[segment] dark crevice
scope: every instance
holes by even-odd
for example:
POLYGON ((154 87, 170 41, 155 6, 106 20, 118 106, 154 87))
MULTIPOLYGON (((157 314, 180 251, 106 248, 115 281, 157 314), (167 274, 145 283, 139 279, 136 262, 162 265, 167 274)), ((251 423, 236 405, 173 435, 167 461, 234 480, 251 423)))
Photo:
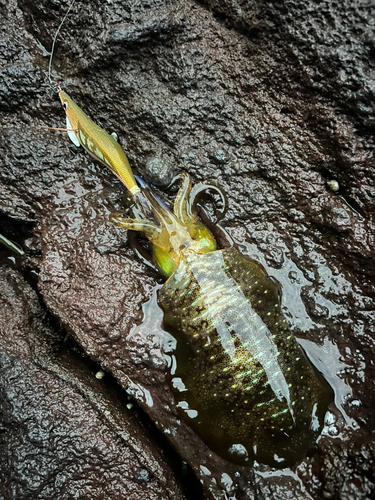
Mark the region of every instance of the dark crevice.
POLYGON ((222 11, 210 6, 206 1, 202 0, 195 0, 198 5, 199 5, 209 12, 210 12, 214 19, 215 19, 229 30, 233 30, 242 35, 247 37, 249 40, 253 41, 261 36, 262 30, 260 26, 257 18, 255 17, 258 12, 254 9, 254 24, 252 27, 246 20, 242 20, 240 16, 232 16, 228 13, 222 11))
POLYGON ((18 244, 22 247, 24 240, 32 236, 34 224, 33 222, 29 222, 21 221, 15 219, 6 214, 2 213, 0 215, 0 234, 4 235, 5 237, 18 244))

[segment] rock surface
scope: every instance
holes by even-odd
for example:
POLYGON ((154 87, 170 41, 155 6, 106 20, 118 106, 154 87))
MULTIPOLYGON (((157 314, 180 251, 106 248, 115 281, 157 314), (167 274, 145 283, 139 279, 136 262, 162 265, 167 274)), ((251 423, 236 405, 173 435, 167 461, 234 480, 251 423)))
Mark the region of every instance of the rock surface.
POLYGON ((108 381, 97 381, 93 367, 63 345, 62 338, 49 325, 48 317, 40 305, 37 294, 18 272, 1 263, 0 270, 0 379, 1 409, 0 472, 1 495, 3 499, 102 498, 127 498, 137 500, 182 499, 183 495, 176 484, 169 466, 135 413, 128 409, 121 393, 108 381))
MULTIPOLYGON (((122 497, 125 490, 129 498, 180 498, 181 494, 153 440, 124 409, 125 392, 114 392, 89 375, 87 366, 68 347, 60 357, 55 353, 67 332, 143 408, 202 483, 204 498, 262 499, 325 498, 349 500, 370 498, 374 493, 374 323, 373 213, 375 200, 373 158, 374 92, 373 86, 374 48, 370 2, 319 2, 296 0, 273 2, 162 0, 76 3, 57 40, 52 72, 79 106, 109 132, 116 132, 136 173, 143 175, 150 158, 189 172, 195 181, 216 180, 226 190, 230 207, 221 224, 245 253, 257 259, 283 284, 283 309, 301 345, 335 390, 335 405, 331 407, 316 453, 287 470, 273 471, 265 467, 241 468, 216 457, 180 419, 166 381, 160 325, 162 315, 156 304, 156 290, 161 279, 135 256, 124 232, 110 225, 107 215, 121 207, 122 187, 112 174, 70 143, 66 135, 37 128, 41 125, 64 127, 64 112, 48 84, 48 49, 70 2, 59 0, 16 1, 2 0, 0 4, 2 47, 0 51, 0 232, 24 245, 26 256, 19 264, 27 280, 37 279, 43 305, 17 271, 1 267, 1 372, 3 425, 11 430, 3 435, 1 445, 10 465, 4 467, 3 499, 22 498, 29 492, 42 492, 39 498, 122 497), (71 415, 69 421, 57 411, 62 397, 71 415), (22 462, 22 454, 37 449, 31 463, 22 462), (83 479, 71 476, 73 467, 81 467, 83 479), (336 179, 340 189, 334 193, 326 183, 336 179), (43 308, 55 319, 47 328, 43 308), (83 441, 91 460, 84 461, 83 441), (100 485, 96 481, 99 471, 104 477, 100 485), (135 438, 128 447, 126 435, 135 438)), ((8 268, 14 266, 8 255, 1 253, 8 268)), ((164 194, 173 200, 173 187, 164 194)))

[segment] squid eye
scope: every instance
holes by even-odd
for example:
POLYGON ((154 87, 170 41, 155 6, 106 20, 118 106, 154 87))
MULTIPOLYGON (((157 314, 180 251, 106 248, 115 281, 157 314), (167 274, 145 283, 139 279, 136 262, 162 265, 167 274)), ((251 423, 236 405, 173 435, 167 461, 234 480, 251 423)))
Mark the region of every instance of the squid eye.
POLYGON ((62 104, 62 105, 65 111, 67 109, 68 105, 68 104, 65 100, 62 104))

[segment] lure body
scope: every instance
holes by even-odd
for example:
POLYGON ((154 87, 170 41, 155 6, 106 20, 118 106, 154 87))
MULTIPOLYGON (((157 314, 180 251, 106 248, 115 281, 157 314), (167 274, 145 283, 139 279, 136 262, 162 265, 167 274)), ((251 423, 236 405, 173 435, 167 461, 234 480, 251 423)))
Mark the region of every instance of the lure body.
POLYGON ((332 391, 311 365, 290 330, 280 308, 280 289, 268 275, 261 264, 244 256, 234 247, 217 251, 214 237, 198 218, 195 212, 198 198, 204 191, 214 193, 215 201, 223 203, 225 198, 220 189, 212 185, 199 184, 193 188, 188 174, 182 174, 183 182, 172 209, 164 203, 143 183, 138 187, 124 153, 114 139, 96 125, 61 89, 60 98, 66 111, 71 129, 81 144, 96 158, 106 165, 124 182, 130 193, 130 218, 124 218, 122 212, 112 213, 109 220, 119 227, 144 233, 151 243, 154 259, 159 269, 168 279, 160 291, 159 302, 164 311, 164 326, 177 340, 174 368, 168 374, 178 407, 183 417, 212 450, 227 459, 243 465, 250 465, 252 460, 278 467, 292 464, 304 456, 320 433, 328 404, 332 401, 332 391))
POLYGON ((135 180, 127 158, 121 147, 114 138, 93 122, 73 100, 64 91, 60 89, 59 96, 66 113, 68 133, 73 142, 77 145, 77 141, 94 157, 110 169, 124 184, 133 195, 140 191, 135 180))

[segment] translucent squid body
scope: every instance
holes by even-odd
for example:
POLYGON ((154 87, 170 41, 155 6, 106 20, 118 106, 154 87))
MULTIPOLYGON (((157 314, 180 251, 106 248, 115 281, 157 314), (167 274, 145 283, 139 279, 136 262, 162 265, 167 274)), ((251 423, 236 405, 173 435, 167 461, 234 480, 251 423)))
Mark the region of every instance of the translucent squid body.
POLYGON ((185 420, 214 452, 231 461, 244 465, 251 465, 253 460, 276 467, 292 464, 303 457, 312 446, 321 430, 326 409, 332 398, 332 391, 311 365, 291 332, 280 308, 280 287, 269 276, 261 264, 243 255, 234 247, 219 250, 211 231, 197 218, 196 207, 199 198, 205 190, 212 192, 223 202, 224 198, 219 189, 210 185, 200 184, 193 188, 189 174, 182 174, 182 184, 171 210, 146 186, 138 187, 125 155, 115 140, 91 121, 66 93, 60 90, 59 95, 67 115, 67 128, 74 141, 80 143, 96 158, 112 170, 128 189, 131 200, 130 218, 124 218, 120 212, 111 215, 110 219, 117 227, 143 233, 150 242, 155 263, 167 279, 159 294, 159 302, 164 312, 164 326, 177 340, 176 356, 177 367, 167 375, 175 395, 176 404, 185 420))

